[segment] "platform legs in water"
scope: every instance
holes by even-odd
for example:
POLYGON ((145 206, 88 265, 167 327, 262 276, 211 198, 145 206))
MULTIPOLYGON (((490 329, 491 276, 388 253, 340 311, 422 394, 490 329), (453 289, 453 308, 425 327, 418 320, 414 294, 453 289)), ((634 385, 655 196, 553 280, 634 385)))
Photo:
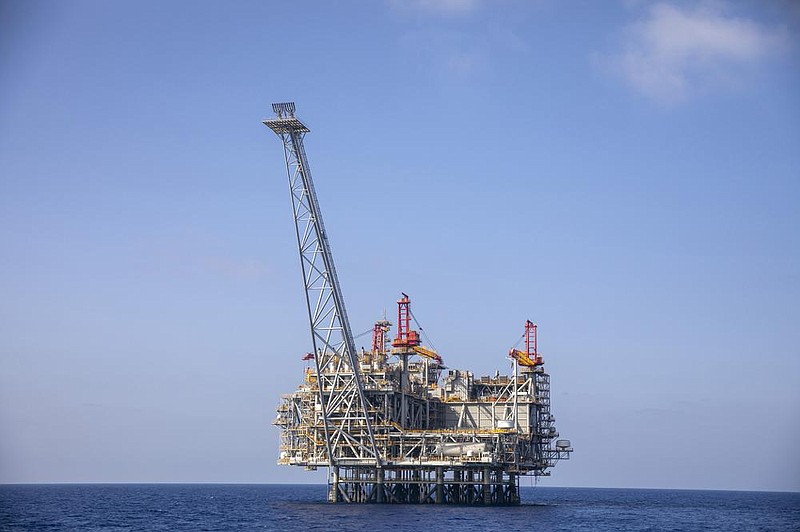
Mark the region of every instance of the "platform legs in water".
POLYGON ((406 504, 443 504, 496 506, 515 505, 520 503, 517 475, 500 469, 484 467, 464 467, 451 469, 440 466, 435 467, 394 469, 386 468, 352 468, 339 466, 331 468, 329 480, 328 501, 332 503, 383 503, 406 504))

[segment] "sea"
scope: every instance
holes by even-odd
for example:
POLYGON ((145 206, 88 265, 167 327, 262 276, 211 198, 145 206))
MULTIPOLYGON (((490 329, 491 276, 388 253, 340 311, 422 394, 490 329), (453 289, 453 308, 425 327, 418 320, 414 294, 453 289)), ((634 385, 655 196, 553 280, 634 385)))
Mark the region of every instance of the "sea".
POLYGON ((136 484, 54 484, 50 485, 0 485, 0 531, 337 531, 462 531, 687 531, 800 531, 800 493, 719 491, 521 487, 522 505, 512 507, 478 507, 422 505, 355 505, 326 503, 326 485, 136 484))

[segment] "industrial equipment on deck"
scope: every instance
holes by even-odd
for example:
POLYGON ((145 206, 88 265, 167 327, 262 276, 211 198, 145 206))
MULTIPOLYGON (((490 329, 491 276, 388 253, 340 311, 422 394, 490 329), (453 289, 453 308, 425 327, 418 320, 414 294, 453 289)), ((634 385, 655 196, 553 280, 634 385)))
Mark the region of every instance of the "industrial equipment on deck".
POLYGON ((440 354, 430 347, 423 346, 418 331, 411 328, 410 298, 404 293, 399 301, 396 337, 389 342, 390 322, 384 318, 374 324, 371 350, 357 353, 303 144, 308 129, 295 115, 295 103, 272 104, 276 116, 263 122, 282 139, 314 350, 301 358, 314 364, 297 390, 282 396, 274 424, 281 428, 279 464, 329 468, 329 502, 418 503, 496 505, 519 504, 519 476, 546 476, 558 460, 568 459, 572 449, 569 440, 559 440, 550 408, 550 382, 537 348, 536 324, 525 322, 525 350, 513 349, 508 353, 514 367, 512 376, 498 375, 475 378, 471 372, 446 368, 440 354))

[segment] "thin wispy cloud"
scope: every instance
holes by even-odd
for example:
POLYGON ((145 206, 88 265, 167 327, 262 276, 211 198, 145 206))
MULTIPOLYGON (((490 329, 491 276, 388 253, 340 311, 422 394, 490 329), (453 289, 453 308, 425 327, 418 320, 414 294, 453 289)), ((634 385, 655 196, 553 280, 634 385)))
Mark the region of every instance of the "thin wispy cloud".
MULTIPOLYGON (((408 24, 408 29, 399 36, 399 45, 417 58, 421 58, 440 75, 454 79, 472 78, 491 71, 498 56, 510 53, 525 54, 530 51, 529 45, 509 23, 508 8, 518 8, 520 3, 510 0, 403 0, 386 0, 386 4, 400 19, 408 24)), ((527 7, 542 0, 526 0, 527 7)))
POLYGON ((268 268, 264 262, 256 259, 250 259, 216 256, 209 256, 202 260, 202 265, 212 272, 232 279, 248 281, 263 279, 268 273, 268 268))
POLYGON ((154 235, 143 236, 132 244, 141 260, 136 266, 146 273, 171 278, 185 279, 200 276, 212 276, 218 279, 223 278, 238 281, 258 281, 269 276, 273 273, 267 259, 244 255, 239 250, 231 249, 229 243, 212 233, 193 229, 185 229, 154 235))
POLYGON ((703 4, 697 7, 683 8, 667 3, 658 3, 650 6, 644 16, 623 30, 621 49, 602 58, 602 62, 625 80, 632 88, 648 97, 661 102, 675 103, 712 88, 718 89, 740 84, 743 76, 784 47, 788 40, 785 29, 769 27, 752 20, 727 14, 722 4, 703 4))
POLYGON ((467 13, 476 10, 479 6, 482 0, 389 0, 390 5, 395 8, 403 10, 432 13, 447 14, 452 14, 467 13))
POLYGON ((491 46, 485 37, 475 35, 459 30, 437 27, 423 29, 411 30, 402 35, 399 42, 403 48, 416 57, 422 57, 440 73, 445 73, 461 77, 468 77, 486 68, 488 61, 487 57, 491 46))
POLYGON ((469 19, 478 9, 482 0, 387 0, 387 5, 406 18, 410 15, 417 23, 424 22, 425 26, 412 29, 402 34, 399 41, 402 47, 417 56, 426 57, 431 64, 435 64, 438 72, 445 72, 461 77, 468 77, 485 65, 485 44, 482 39, 471 36, 462 29, 453 28, 451 24, 457 19, 462 22, 469 19))

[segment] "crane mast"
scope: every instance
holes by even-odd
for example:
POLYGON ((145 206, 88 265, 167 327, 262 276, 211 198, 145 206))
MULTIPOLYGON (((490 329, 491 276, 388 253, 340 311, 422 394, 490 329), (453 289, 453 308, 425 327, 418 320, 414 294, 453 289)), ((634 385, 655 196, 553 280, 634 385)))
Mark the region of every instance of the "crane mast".
POLYGON ((303 143, 304 135, 310 131, 295 115, 295 103, 273 103, 274 118, 262 122, 279 136, 283 144, 310 326, 315 365, 315 371, 319 392, 317 409, 321 414, 324 433, 315 435, 323 440, 326 454, 335 476, 337 464, 353 461, 371 460, 380 468, 380 459, 368 413, 369 407, 364 392, 354 340, 323 221, 303 143))

